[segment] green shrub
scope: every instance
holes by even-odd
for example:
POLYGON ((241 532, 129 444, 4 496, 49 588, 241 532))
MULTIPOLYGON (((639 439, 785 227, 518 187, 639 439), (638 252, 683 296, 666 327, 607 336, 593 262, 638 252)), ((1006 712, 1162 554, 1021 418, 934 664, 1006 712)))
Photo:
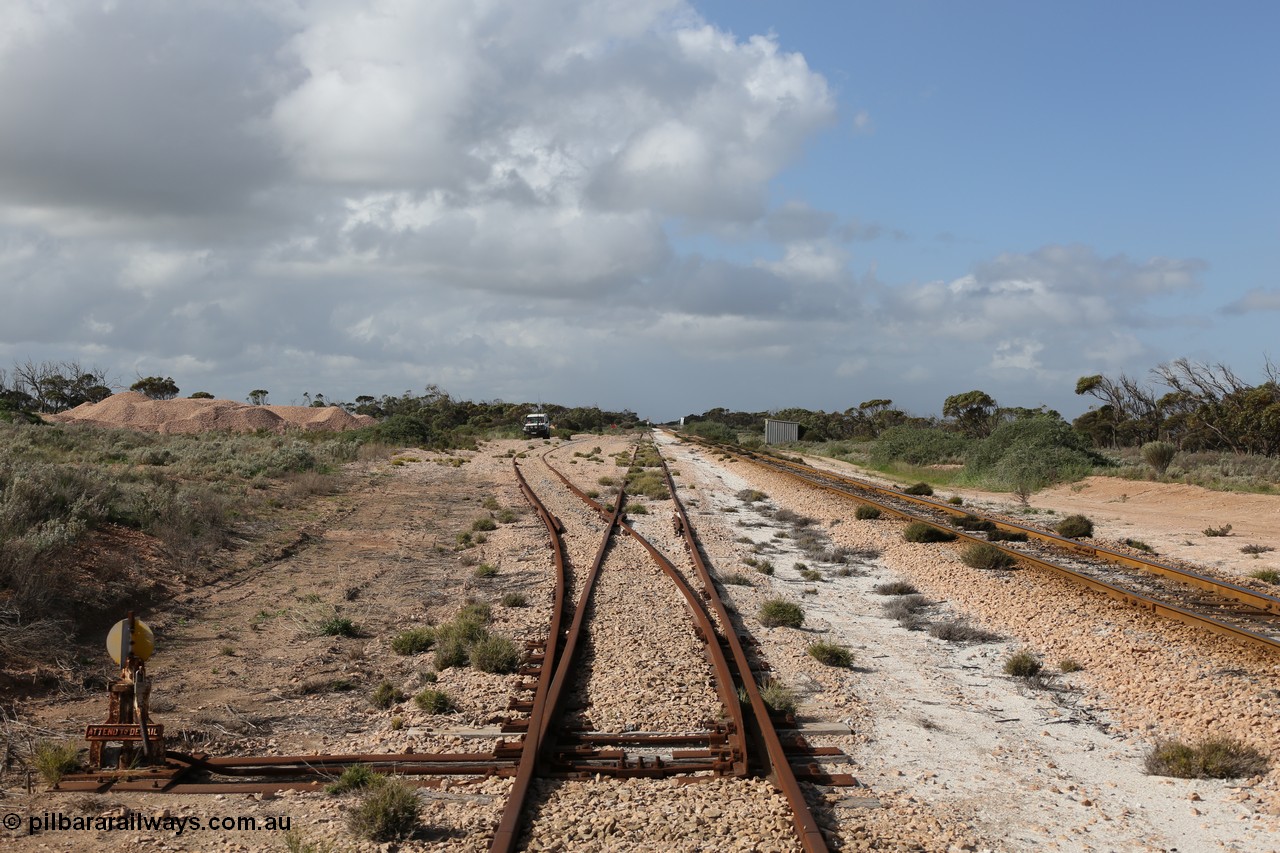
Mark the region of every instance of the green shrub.
POLYGON ((497 529, 497 522, 491 517, 486 516, 473 521, 471 528, 472 532, 481 531, 492 531, 497 529))
POLYGON ((486 624, 491 617, 492 609, 488 603, 480 601, 470 601, 462 607, 454 621, 458 622, 486 624))
POLYGON ((335 615, 320 622, 317 627, 317 631, 323 636, 338 636, 352 638, 360 636, 359 628, 351 619, 335 615))
POLYGON ((1005 673, 1014 677, 1029 678, 1040 673, 1042 665, 1039 659, 1029 652, 1023 650, 1015 653, 1008 658, 1004 665, 1005 673))
POLYGON ((954 495, 947 498, 947 503, 956 506, 960 506, 964 504, 964 498, 958 495, 954 495))
POLYGON ((1093 522, 1085 516, 1077 514, 1065 517, 1052 529, 1062 537, 1075 539, 1092 537, 1094 530, 1093 522))
POLYGON ((427 714, 447 714, 456 709, 453 699, 443 691, 432 689, 424 689, 414 697, 415 704, 427 714))
POLYGON ((877 594, 884 595, 911 595, 919 592, 911 583, 904 581, 890 581, 875 585, 872 590, 877 594))
POLYGON ((405 700, 406 696, 399 688, 384 680, 377 685, 370 697, 370 702, 377 708, 385 710, 405 700))
POLYGON ((469 662, 468 651, 468 644, 457 636, 449 636, 438 640, 436 646, 434 664, 437 670, 443 670, 448 668, 465 666, 469 662))
POLYGON ((401 655, 414 655, 428 650, 435 641, 434 631, 428 627, 420 627, 404 631, 394 637, 391 641, 391 646, 394 652, 401 655))
POLYGON ((1028 535, 1020 531, 1006 531, 998 528, 987 532, 988 541, 995 542, 1001 541, 1020 542, 1028 542, 1028 535))
POLYGON ((828 666, 842 668, 851 667, 853 659, 850 650, 843 646, 837 644, 820 641, 810 644, 807 648, 808 654, 816 660, 828 666))
POLYGON ((780 714, 794 714, 798 704, 797 696, 792 690, 774 679, 760 689, 761 697, 765 703, 771 710, 780 714))
POLYGON ((760 606, 757 614, 760 622, 766 627, 785 627, 798 628, 803 624, 804 618, 803 609, 796 603, 783 599, 770 599, 763 602, 760 606))
POLYGON ((918 482, 902 490, 904 494, 916 496, 932 496, 934 492, 933 488, 928 483, 922 482, 918 482))
POLYGON ((477 579, 486 579, 494 577, 498 574, 498 569, 494 566, 484 562, 473 571, 473 577, 477 579))
POLYGON ((514 642, 505 636, 493 635, 480 640, 471 646, 468 653, 472 667, 483 672, 499 674, 507 674, 515 672, 519 665, 520 654, 514 642))
POLYGON ((385 842, 401 840, 411 835, 418 821, 421 804, 414 790, 402 780, 384 777, 383 781, 368 788, 361 801, 348 815, 348 824, 353 833, 360 838, 377 842, 385 842))
POLYGON ((50 785, 55 785, 67 774, 75 770, 79 765, 79 744, 74 741, 63 741, 41 740, 35 744, 31 754, 31 763, 41 778, 50 785))
POLYGON ((386 778, 381 774, 377 773, 365 764, 352 764, 347 766, 335 781, 324 788, 326 792, 333 795, 340 795, 381 783, 386 778))
POLYGON ((741 573, 732 573, 721 578, 722 583, 729 585, 753 586, 752 580, 748 575, 741 573))
POLYGON ((1257 570, 1248 576, 1257 579, 1273 584, 1280 584, 1280 571, 1272 570, 1257 570))
POLYGON ((981 543, 976 543, 969 546, 963 551, 961 558, 964 563, 973 568, 987 570, 994 570, 1007 569, 1013 566, 1016 562, 1014 557, 1006 552, 992 545, 981 543))
POLYGON ((1148 544, 1140 540, 1131 538, 1127 538, 1122 541, 1124 545, 1136 550, 1146 553, 1155 553, 1153 548, 1148 544))
POLYGON ((953 541, 957 538, 956 534, 932 526, 924 522, 915 521, 910 523, 904 528, 903 535, 905 541, 917 543, 936 543, 953 541))
POLYGON ((1153 470, 1157 476, 1163 476, 1176 455, 1177 449, 1173 444, 1163 441, 1153 441, 1142 445, 1140 452, 1142 458, 1153 470))
POLYGON ((919 466, 962 462, 973 441, 962 434, 932 428, 893 427, 882 432, 873 446, 871 455, 873 463, 883 466, 896 461, 919 466))
POLYGON ((882 513, 881 508, 868 504, 860 504, 855 510, 855 518, 859 520, 872 520, 880 518, 882 513))
POLYGON ((989 532, 997 529, 995 524, 988 520, 982 519, 971 514, 966 515, 952 519, 953 525, 960 529, 968 531, 976 531, 989 532))
POLYGON ((804 569, 800 571, 801 579, 808 581, 818 581, 822 579, 823 575, 821 571, 810 569, 804 569))
POLYGON ((510 608, 520 608, 528 606, 528 599, 523 593, 515 592, 505 593, 500 602, 502 606, 510 608))
POLYGON ((1029 493, 1059 482, 1068 482, 1088 475, 1095 466, 1106 464, 1106 460, 1089 449, 1084 439, 1059 417, 1034 416, 1000 424, 990 435, 972 447, 965 460, 965 476, 969 482, 994 489, 1013 489, 1029 493))
POLYGON ((1266 755, 1242 742, 1226 737, 1211 737, 1190 744, 1175 740, 1163 740, 1156 743, 1146 757, 1145 767, 1147 774, 1192 779, 1226 779, 1262 775, 1267 772, 1269 764, 1266 755))

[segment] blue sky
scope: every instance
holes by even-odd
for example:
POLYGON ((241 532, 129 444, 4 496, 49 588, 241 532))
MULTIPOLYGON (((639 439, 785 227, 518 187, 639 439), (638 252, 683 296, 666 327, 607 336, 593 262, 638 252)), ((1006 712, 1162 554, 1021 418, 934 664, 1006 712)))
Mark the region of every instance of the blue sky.
POLYGON ((918 414, 938 413, 945 395, 981 387, 1006 405, 1048 405, 1074 416, 1090 402, 1072 395, 1076 377, 1094 373, 1138 375, 1174 357, 1225 363, 1252 379, 1274 347, 1280 310, 1280 63, 1273 45, 1280 9, 1271 3, 784 3, 771 0, 504 0, 500 2, 373 0, 286 3, 14 2, 0 43, 0 267, 0 360, 71 359, 108 368, 124 386, 143 375, 172 375, 182 389, 241 399, 256 387, 287 403, 306 391, 340 399, 442 386, 458 397, 596 404, 665 419, 720 406, 754 411, 799 406, 839 410, 882 396, 918 414))

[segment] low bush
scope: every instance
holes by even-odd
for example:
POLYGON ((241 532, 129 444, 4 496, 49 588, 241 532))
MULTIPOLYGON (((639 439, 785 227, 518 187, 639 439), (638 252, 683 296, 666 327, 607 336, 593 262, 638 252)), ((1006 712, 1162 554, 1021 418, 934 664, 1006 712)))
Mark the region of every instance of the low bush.
POLYGON ((1148 544, 1140 540, 1131 538, 1127 538, 1121 541, 1126 546, 1145 553, 1155 553, 1154 549, 1148 544))
POLYGON ((760 689, 762 699, 771 710, 780 714, 794 714, 798 704, 797 696, 792 690, 774 679, 760 689))
POLYGON ((1142 458, 1153 470, 1158 477, 1163 476, 1176 455, 1177 449, 1172 443, 1161 441, 1153 441, 1142 445, 1140 452, 1142 458))
POLYGON ((998 528, 987 532, 988 541, 993 542, 1005 541, 1014 542, 1028 542, 1028 535, 1020 531, 1006 531, 998 528))
POLYGON ((840 645, 823 641, 810 644, 807 648, 807 653, 816 660, 828 666, 842 668, 847 668, 851 666, 853 661, 852 654, 848 648, 840 645))
POLYGON ((497 529, 497 522, 491 517, 486 516, 473 521, 471 528, 472 532, 487 531, 492 531, 497 529))
POLYGON ((998 570, 1007 569, 1015 565, 1016 561, 1012 555, 990 544, 976 543, 966 548, 961 555, 962 562, 973 568, 987 570, 998 570))
POLYGON ((955 518, 952 522, 954 526, 960 529, 968 531, 975 531, 990 532, 997 529, 995 524, 988 520, 979 518, 971 514, 968 514, 955 518))
POLYGON ((1071 658, 1067 658, 1060 661, 1059 668, 1062 673, 1067 674, 1082 671, 1083 669, 1083 665, 1071 658))
POLYGON ((352 638, 360 636, 359 628, 351 619, 335 615, 320 622, 317 626, 318 633, 325 636, 338 636, 352 638))
POLYGON ((855 510, 855 518, 859 520, 873 520, 881 517, 882 513, 881 508, 868 504, 860 504, 855 510))
POLYGON ((929 629, 930 635, 938 639, 950 642, 962 642, 983 643, 998 641, 1001 636, 972 625, 964 620, 950 620, 932 625, 929 629))
POLYGON ((382 710, 386 710, 406 699, 405 693, 385 679, 376 686, 370 697, 370 701, 373 706, 382 710))
POLYGON ((366 764, 353 764, 347 766, 335 781, 324 788, 326 792, 333 795, 341 795, 351 791, 360 790, 380 782, 386 777, 374 771, 366 764))
POLYGON ((1230 535, 1233 526, 1229 523, 1219 527, 1207 527, 1203 532, 1206 537, 1225 537, 1230 535))
POLYGON ((434 664, 437 670, 443 670, 448 668, 465 666, 469 661, 467 643, 455 636, 450 636, 438 640, 436 646, 434 664))
POLYGON ((823 576, 821 571, 810 569, 804 569, 800 571, 800 575, 803 580, 810 581, 817 581, 822 580, 823 576))
POLYGON ((753 586, 753 582, 748 575, 741 573, 732 573, 721 578, 722 583, 729 585, 753 586))
POLYGON ((1083 515, 1076 514, 1065 517, 1052 529, 1062 537, 1075 539, 1092 537, 1094 530, 1094 526, 1091 520, 1083 515))
POLYGON ((904 494, 916 496, 932 496, 934 492, 933 488, 928 483, 922 482, 918 482, 902 490, 904 494))
POLYGON ((477 579, 485 579, 495 577, 498 573, 498 569, 494 566, 484 562, 473 571, 473 577, 477 579))
POLYGON ((424 689, 414 697, 415 704, 427 714, 446 714, 455 710, 455 704, 452 698, 443 691, 432 689, 424 689))
POLYGON ((947 503, 956 506, 960 506, 964 504, 964 498, 958 495, 954 495, 948 498, 947 503))
POLYGON ((921 521, 915 521, 910 523, 904 528, 903 537, 905 541, 917 543, 937 543, 953 541, 957 539, 956 534, 940 529, 921 521))
POLYGON ((918 593, 918 589, 908 582, 907 581, 891 581, 878 584, 873 588, 873 592, 882 595, 910 595, 918 593))
POLYGON ((768 496, 764 492, 754 489, 744 489, 739 491, 736 495, 738 499, 746 503, 752 503, 767 500, 768 496))
POLYGON ((882 608, 886 616, 897 620, 902 626, 912 630, 923 628, 925 624, 919 616, 921 611, 931 606, 932 602, 922 595, 916 594, 907 594, 895 598, 883 604, 882 608))
POLYGON ((1249 577, 1264 581, 1273 584, 1280 584, 1280 571, 1272 570, 1258 570, 1250 574, 1249 577))
POLYGON ((1027 678, 1038 675, 1042 668, 1042 663, 1037 657, 1029 652, 1023 650, 1015 653, 1008 658, 1004 665, 1005 673, 1014 677, 1027 678))
POLYGON ((505 636, 493 635, 479 641, 470 647, 468 653, 472 667, 483 672, 499 674, 507 674, 515 672, 519 665, 520 654, 514 642, 505 636))
POLYGON ((389 842, 405 839, 412 834, 418 821, 421 805, 415 790, 400 779, 383 777, 381 781, 370 786, 360 802, 348 813, 348 824, 353 833, 360 838, 377 842, 389 842))
POLYGON ((502 606, 510 608, 520 608, 528 606, 528 599, 523 593, 515 592, 505 593, 500 602, 502 606))
POLYGON ((785 627, 798 628, 803 624, 804 618, 803 609, 796 603, 782 599, 770 599, 765 601, 760 605, 757 616, 762 625, 766 627, 785 627))
POLYGON ((1261 554, 1270 552, 1275 550, 1275 548, 1271 546, 1255 544, 1249 544, 1240 549, 1241 553, 1257 556, 1261 554))
POLYGON ((1269 763, 1265 754, 1242 742, 1226 737, 1211 737, 1190 744, 1175 740, 1161 740, 1154 745, 1144 761, 1147 774, 1192 779, 1228 779, 1261 775, 1267 772, 1269 763))
POLYGON ((74 741, 60 741, 42 740, 34 745, 30 758, 31 764, 43 780, 50 785, 56 785, 67 774, 79 767, 79 744, 74 741))

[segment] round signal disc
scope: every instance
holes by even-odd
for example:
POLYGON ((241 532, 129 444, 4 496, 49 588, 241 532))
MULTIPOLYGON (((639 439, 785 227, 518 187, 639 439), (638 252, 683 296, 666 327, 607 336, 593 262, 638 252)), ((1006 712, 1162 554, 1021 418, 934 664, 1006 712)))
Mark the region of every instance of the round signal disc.
MULTIPOLYGON (((131 636, 131 653, 140 660, 145 661, 149 659, 154 652, 154 635, 151 629, 143 622, 135 617, 133 630, 131 636)), ((116 664, 123 665, 120 657, 121 649, 121 641, 128 624, 128 620, 124 619, 114 625, 109 631, 106 642, 108 653, 116 664)))

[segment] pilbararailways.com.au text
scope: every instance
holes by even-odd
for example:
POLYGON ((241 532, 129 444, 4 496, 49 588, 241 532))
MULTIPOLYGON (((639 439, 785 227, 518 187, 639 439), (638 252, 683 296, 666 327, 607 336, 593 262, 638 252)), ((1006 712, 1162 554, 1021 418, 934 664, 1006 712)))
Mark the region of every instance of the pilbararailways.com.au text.
MULTIPOLYGON (((287 831, 291 829, 291 816, 278 816, 160 816, 142 813, 102 816, 68 815, 58 812, 46 812, 38 815, 29 815, 25 821, 30 835, 59 832, 90 832, 139 831, 164 832, 179 836, 185 832, 200 831, 287 831)), ((17 815, 8 815, 4 821, 7 828, 16 829, 11 819, 17 815)))

